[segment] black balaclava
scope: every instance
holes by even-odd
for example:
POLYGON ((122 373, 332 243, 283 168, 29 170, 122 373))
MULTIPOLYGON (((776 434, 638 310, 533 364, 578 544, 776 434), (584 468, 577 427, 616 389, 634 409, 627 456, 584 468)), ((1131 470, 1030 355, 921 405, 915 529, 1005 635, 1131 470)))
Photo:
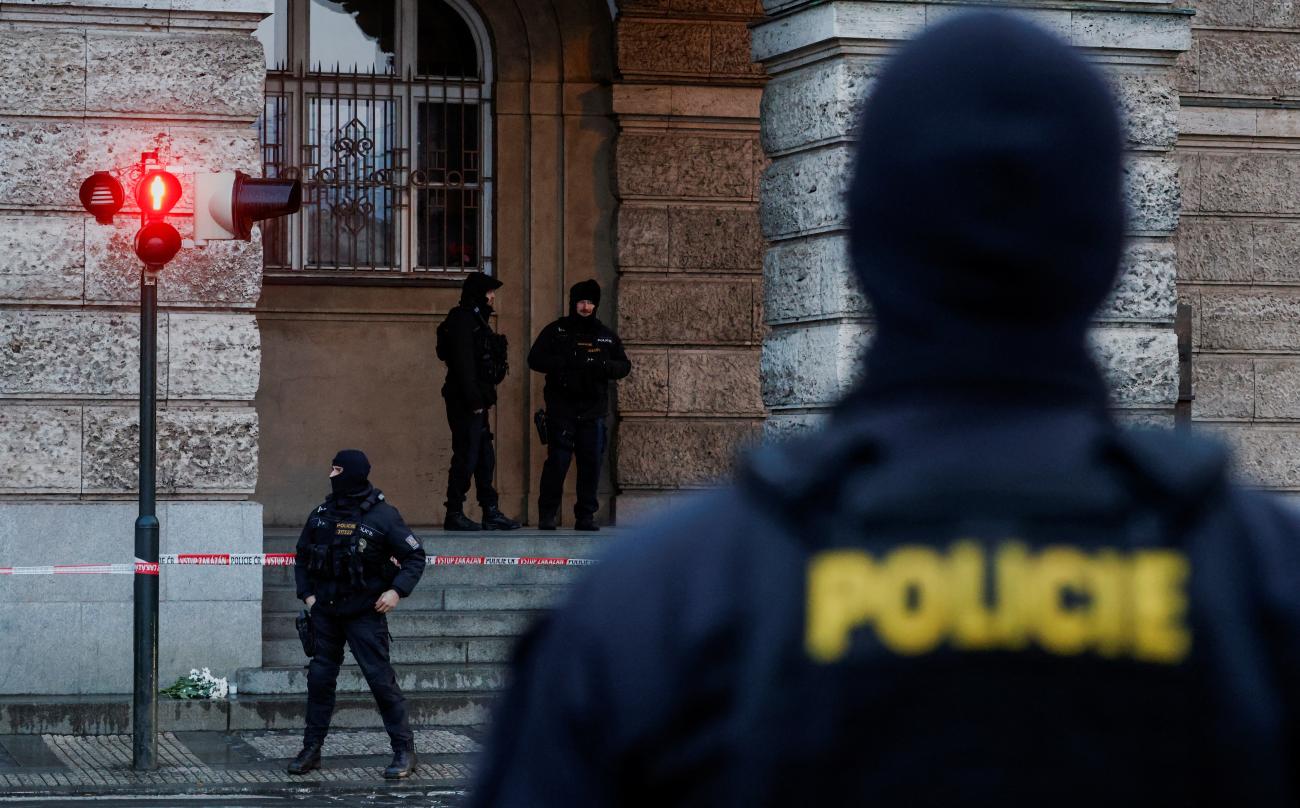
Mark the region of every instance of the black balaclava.
POLYGON ((340 467, 344 470, 338 475, 330 478, 332 491, 336 498, 360 494, 367 490, 370 486, 368 478, 371 467, 367 457, 362 451, 354 449, 345 449, 339 451, 334 458, 331 465, 340 467))
POLYGON ((569 316, 574 327, 588 330, 595 327, 597 320, 595 311, 588 317, 581 317, 577 311, 577 303, 582 300, 591 301, 598 310, 601 296, 601 287, 595 279, 580 282, 571 287, 569 297, 569 316))
POLYGON ((1122 138, 1114 101, 1100 74, 1056 37, 1006 13, 976 12, 941 23, 901 50, 885 70, 864 108, 855 175, 849 193, 852 264, 874 309, 878 328, 867 358, 863 396, 903 391, 978 395, 978 391, 1104 403, 1107 392, 1085 346, 1090 316, 1107 295, 1117 272, 1125 222, 1121 185, 1122 138))
POLYGON ((492 308, 488 305, 486 296, 488 291, 497 289, 503 285, 501 281, 492 276, 487 275, 481 272, 474 272, 467 275, 463 283, 460 301, 462 305, 490 312, 492 308))

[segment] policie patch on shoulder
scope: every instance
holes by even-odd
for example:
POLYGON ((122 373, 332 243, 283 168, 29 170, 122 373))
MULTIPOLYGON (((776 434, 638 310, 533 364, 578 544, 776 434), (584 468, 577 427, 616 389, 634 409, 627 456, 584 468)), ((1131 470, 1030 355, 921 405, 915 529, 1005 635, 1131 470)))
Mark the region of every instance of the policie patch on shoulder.
POLYGON ((413 535, 409 535, 405 540, 408 545, 413 549, 419 549, 420 546, 418 541, 413 535))

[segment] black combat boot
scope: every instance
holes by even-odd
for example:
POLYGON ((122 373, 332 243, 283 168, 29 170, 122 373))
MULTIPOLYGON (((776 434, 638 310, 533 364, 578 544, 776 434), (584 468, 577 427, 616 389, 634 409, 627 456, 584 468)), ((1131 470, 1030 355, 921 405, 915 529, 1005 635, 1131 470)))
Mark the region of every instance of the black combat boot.
POLYGON ((309 742, 304 744, 303 748, 288 766, 286 771, 291 775, 304 775, 315 769, 320 768, 321 760, 322 742, 309 742))
POLYGON ((495 506, 483 508, 482 530, 513 530, 517 529, 522 525, 517 521, 509 518, 495 506))
POLYGON ((413 773, 418 762, 416 754, 413 748, 394 749, 394 755, 392 761, 383 773, 383 778, 393 780, 407 778, 413 773))
POLYGON ((600 528, 596 524, 592 515, 577 516, 573 529, 580 531, 599 531, 600 528))
POLYGON ((538 527, 541 530, 553 531, 557 529, 559 520, 557 511, 551 511, 549 512, 543 512, 539 514, 538 527))
POLYGON ((443 529, 449 531, 478 531, 482 529, 479 524, 471 520, 461 511, 448 511, 444 520, 443 529))

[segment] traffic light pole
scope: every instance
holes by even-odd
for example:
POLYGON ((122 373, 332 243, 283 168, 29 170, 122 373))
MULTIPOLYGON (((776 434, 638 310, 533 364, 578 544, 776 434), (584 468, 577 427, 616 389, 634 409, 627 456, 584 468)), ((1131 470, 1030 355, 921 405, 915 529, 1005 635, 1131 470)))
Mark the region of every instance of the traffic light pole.
POLYGON ((157 340, 157 280, 159 267, 146 265, 141 273, 139 515, 135 523, 134 630, 133 763, 137 772, 157 769, 157 714, 159 579, 159 524, 156 514, 156 380, 157 340))

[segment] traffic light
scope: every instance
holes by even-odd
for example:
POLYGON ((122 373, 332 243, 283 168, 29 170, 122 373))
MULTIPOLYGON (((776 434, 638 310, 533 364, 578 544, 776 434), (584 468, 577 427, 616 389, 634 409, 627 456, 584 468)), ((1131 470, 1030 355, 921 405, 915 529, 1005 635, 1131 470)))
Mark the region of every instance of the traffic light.
POLYGON ((99 224, 112 224, 114 216, 123 206, 125 201, 125 193, 120 182, 109 171, 97 171, 84 181, 80 188, 79 196, 84 208, 93 215, 99 224))
POLYGON ((163 170, 154 170, 146 173, 136 189, 136 200, 145 218, 151 221, 162 220, 181 198, 181 185, 175 175, 163 170))
POLYGON ((180 181, 172 173, 162 170, 154 170, 146 172, 136 189, 136 200, 145 223, 137 233, 135 243, 135 253, 150 270, 156 271, 173 259, 182 246, 181 236, 176 228, 165 221, 166 216, 179 200, 182 192, 180 181))
POLYGON ((210 240, 250 240, 252 224, 257 221, 288 215, 298 211, 301 205, 301 183, 297 180, 252 178, 240 171, 195 174, 195 243, 200 244, 210 240))

